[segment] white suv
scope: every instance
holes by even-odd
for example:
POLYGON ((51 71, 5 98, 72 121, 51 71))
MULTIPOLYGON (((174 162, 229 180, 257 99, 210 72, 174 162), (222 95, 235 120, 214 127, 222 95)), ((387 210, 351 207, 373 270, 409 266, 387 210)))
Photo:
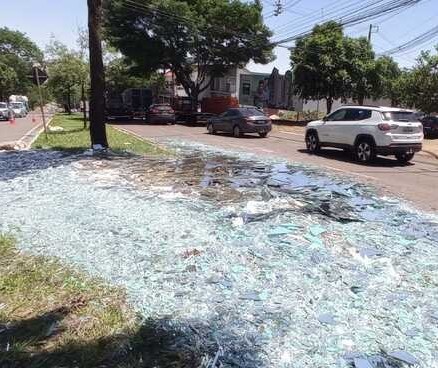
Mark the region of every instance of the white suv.
POLYGON ((307 148, 310 153, 317 153, 321 147, 331 147, 342 148, 349 151, 353 151, 358 161, 364 163, 370 162, 378 155, 395 155, 399 162, 408 163, 414 156, 415 152, 421 151, 424 136, 422 125, 414 111, 396 108, 361 106, 343 106, 327 116, 323 120, 311 122, 307 125, 305 138, 307 148))

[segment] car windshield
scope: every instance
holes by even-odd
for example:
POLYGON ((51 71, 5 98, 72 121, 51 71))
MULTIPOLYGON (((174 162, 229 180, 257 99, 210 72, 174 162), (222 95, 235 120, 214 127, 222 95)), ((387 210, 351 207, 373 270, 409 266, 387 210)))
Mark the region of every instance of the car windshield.
POLYGON ((384 120, 388 120, 398 122, 419 122, 418 117, 416 113, 407 111, 393 111, 389 112, 383 112, 384 120))
POLYGON ((152 109, 160 111, 172 111, 172 110, 171 106, 167 105, 156 105, 152 106, 152 109))
POLYGON ((18 102, 13 103, 11 104, 12 108, 19 109, 17 108, 22 108, 23 106, 23 104, 18 102))
POLYGON ((255 108, 248 108, 246 109, 241 109, 240 111, 242 115, 246 117, 255 116, 265 116, 263 112, 255 108))
POLYGON ((7 108, 7 104, 5 103, 0 103, 0 108, 7 108))

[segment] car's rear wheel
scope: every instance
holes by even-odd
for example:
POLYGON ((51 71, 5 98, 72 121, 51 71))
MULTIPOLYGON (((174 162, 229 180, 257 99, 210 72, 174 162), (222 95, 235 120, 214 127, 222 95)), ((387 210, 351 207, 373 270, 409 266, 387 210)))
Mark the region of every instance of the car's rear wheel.
POLYGON ((363 139, 359 141, 358 141, 355 148, 356 158, 359 162, 364 163, 369 163, 373 161, 376 157, 375 148, 374 144, 371 140, 367 139, 363 139))
POLYGON ((415 153, 410 153, 404 152, 406 153, 402 153, 396 154, 396 158, 398 161, 399 162, 403 164, 406 164, 411 161, 414 157, 415 153))
POLYGON ((306 147, 309 153, 314 154, 314 153, 318 153, 320 150, 320 144, 319 140, 318 135, 316 132, 312 131, 306 134, 306 147))
POLYGON ((268 133, 266 132, 260 132, 259 135, 261 138, 266 138, 268 135, 268 133))
POLYGON ((241 130, 240 129, 238 125, 236 125, 235 127, 234 125, 233 132, 233 136, 236 138, 238 138, 242 136, 241 130))
POLYGON ((210 123, 207 125, 207 129, 208 133, 214 135, 212 134, 216 134, 216 129, 215 131, 214 127, 212 123, 210 123))

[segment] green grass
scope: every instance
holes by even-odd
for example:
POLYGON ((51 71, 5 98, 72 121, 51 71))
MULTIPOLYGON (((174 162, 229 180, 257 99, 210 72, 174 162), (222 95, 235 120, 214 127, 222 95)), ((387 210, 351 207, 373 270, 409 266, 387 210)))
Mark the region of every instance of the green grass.
POLYGON ((140 324, 136 316, 127 306, 124 295, 120 290, 106 286, 103 282, 89 278, 62 265, 55 260, 27 255, 16 250, 14 241, 11 237, 0 234, 0 332, 3 325, 9 327, 0 334, 0 366, 13 367, 39 367, 37 356, 42 355, 54 364, 69 359, 70 353, 66 346, 88 346, 85 350, 76 351, 76 359, 81 359, 83 366, 91 367, 109 353, 110 344, 124 344, 128 337, 140 324), (95 344, 102 339, 108 340, 106 344, 95 344))
POLYGON ((120 289, 107 286, 104 282, 86 276, 63 265, 58 261, 50 258, 33 256, 16 250, 14 238, 0 233, 0 368, 94 368, 98 367, 137 368, 181 368, 198 367, 203 353, 191 347, 182 351, 176 342, 181 335, 181 330, 164 329, 160 321, 149 320, 143 321, 130 309, 125 300, 125 295, 120 289))
MULTIPOLYGON (((45 134, 41 134, 33 144, 31 148, 44 149, 50 149, 72 151, 80 151, 89 149, 91 145, 90 140, 90 133, 88 129, 83 129, 83 123, 81 114, 59 114, 54 117, 50 127, 61 126, 65 131, 57 132, 49 132, 47 138, 45 134)), ((156 155, 165 154, 166 151, 155 145, 145 140, 140 139, 132 135, 122 132, 111 126, 107 126, 107 136, 110 149, 115 152, 129 152, 137 154, 150 155, 156 155)))

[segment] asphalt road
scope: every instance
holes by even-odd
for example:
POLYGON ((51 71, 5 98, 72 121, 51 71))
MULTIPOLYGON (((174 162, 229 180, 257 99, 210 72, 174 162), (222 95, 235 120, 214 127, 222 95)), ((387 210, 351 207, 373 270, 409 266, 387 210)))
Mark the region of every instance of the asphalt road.
MULTIPOLYGON (((7 121, 0 121, 0 146, 7 144, 13 144, 20 141, 25 145, 31 141, 38 133, 42 126, 42 121, 41 114, 36 112, 31 112, 24 118, 16 118, 14 123, 7 121)), ((47 114, 46 121, 50 118, 51 114, 47 114)))
POLYGON ((171 126, 136 124, 118 124, 119 128, 125 129, 144 138, 155 140, 159 142, 168 139, 180 139, 238 151, 244 151, 266 156, 282 157, 292 162, 302 163, 320 167, 330 172, 356 177, 359 181, 374 185, 381 190, 382 194, 392 194, 410 201, 417 207, 428 210, 438 211, 438 160, 426 154, 417 154, 412 163, 406 166, 401 166, 394 158, 378 158, 374 164, 367 166, 358 164, 342 151, 333 149, 327 149, 317 156, 307 154, 305 150, 304 139, 302 135, 294 133, 274 132, 266 139, 262 139, 257 136, 248 135, 238 139, 227 135, 208 135, 205 127, 192 127, 180 125, 171 126))

